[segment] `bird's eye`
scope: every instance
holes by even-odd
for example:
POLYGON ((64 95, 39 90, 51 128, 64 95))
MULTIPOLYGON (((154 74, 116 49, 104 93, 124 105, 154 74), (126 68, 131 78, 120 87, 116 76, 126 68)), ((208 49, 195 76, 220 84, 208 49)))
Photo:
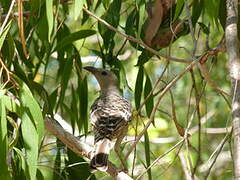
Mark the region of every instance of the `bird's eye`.
POLYGON ((105 71, 104 70, 101 74, 105 76, 106 74, 107 76, 107 72, 105 71))

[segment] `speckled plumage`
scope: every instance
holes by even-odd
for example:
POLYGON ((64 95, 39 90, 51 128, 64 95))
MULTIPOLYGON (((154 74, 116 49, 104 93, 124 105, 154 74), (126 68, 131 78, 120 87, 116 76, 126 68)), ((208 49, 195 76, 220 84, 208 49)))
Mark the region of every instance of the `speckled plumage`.
MULTIPOLYGON (((106 70, 92 67, 85 67, 85 69, 91 72, 96 78, 101 88, 100 96, 96 99, 91 107, 90 118, 93 129, 95 140, 94 152, 91 159, 90 166, 93 169, 97 169, 101 171, 106 171, 108 167, 107 162, 111 147, 111 140, 117 139, 115 147, 119 146, 119 144, 127 131, 128 125, 131 119, 131 106, 129 101, 121 96, 118 90, 117 85, 117 79, 115 75, 111 72, 106 70)), ((119 155, 117 151, 115 152, 119 155)))
POLYGON ((123 129, 127 127, 131 117, 131 106, 128 100, 127 100, 120 95, 116 92, 111 92, 111 91, 103 94, 98 97, 95 101, 91 108, 90 119, 91 117, 91 123, 92 123, 95 136, 95 142, 96 142, 104 138, 107 138, 111 140, 116 138, 121 135, 123 129))

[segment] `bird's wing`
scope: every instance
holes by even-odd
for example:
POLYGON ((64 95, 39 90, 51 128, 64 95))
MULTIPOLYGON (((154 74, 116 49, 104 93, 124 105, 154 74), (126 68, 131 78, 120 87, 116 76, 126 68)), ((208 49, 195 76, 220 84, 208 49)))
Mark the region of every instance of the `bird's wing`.
MULTIPOLYGON (((106 100, 102 98, 97 99, 93 105, 91 109, 92 110, 90 115, 91 117, 91 122, 94 128, 95 134, 96 135, 103 136, 111 138, 111 137, 114 138, 115 134, 127 125, 131 118, 131 106, 129 102, 125 99, 120 96, 116 97, 108 97, 106 98, 111 98, 106 100)), ((100 139, 97 136, 96 139, 100 139)))

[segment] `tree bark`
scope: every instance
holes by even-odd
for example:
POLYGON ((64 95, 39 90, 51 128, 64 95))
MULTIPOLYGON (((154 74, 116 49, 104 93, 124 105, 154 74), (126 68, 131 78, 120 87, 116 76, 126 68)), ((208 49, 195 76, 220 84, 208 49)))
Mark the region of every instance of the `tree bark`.
POLYGON ((240 77, 240 67, 239 48, 238 31, 237 27, 238 19, 238 0, 227 0, 226 6, 227 10, 226 28, 225 31, 226 45, 228 57, 230 75, 232 83, 232 115, 233 137, 233 144, 234 174, 234 179, 236 180, 240 180, 240 81, 239 83, 240 77))

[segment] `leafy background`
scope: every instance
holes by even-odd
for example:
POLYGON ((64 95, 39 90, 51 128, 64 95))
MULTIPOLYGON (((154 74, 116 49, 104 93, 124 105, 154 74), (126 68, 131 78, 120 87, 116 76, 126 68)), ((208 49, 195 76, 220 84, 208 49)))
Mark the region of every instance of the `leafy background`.
MULTIPOLYGON (((200 179, 232 179, 231 133, 229 129, 231 125, 229 97, 221 91, 230 92, 230 79, 228 74, 225 50, 214 53, 206 57, 203 68, 208 71, 207 75, 199 68, 194 68, 186 72, 163 94, 163 90, 177 77, 183 72, 189 63, 223 44, 226 14, 225 1, 206 0, 177 0, 162 17, 162 23, 155 19, 157 6, 156 2, 141 0, 95 0, 21 0, 13 1, 2 0, 0 4, 1 21, 0 32, 0 61, 1 65, 0 114, 0 164, 1 168, 0 179, 112 179, 104 173, 97 172, 93 174, 89 171, 88 160, 78 156, 68 149, 59 141, 44 130, 44 119, 47 114, 69 124, 64 126, 72 133, 85 139, 88 143, 92 143, 92 133, 88 118, 89 107, 98 95, 98 90, 96 80, 85 72, 81 67, 88 65, 110 69, 119 77, 119 86, 124 96, 131 100, 133 107, 133 117, 127 137, 123 144, 123 155, 134 147, 127 159, 128 174, 135 178, 150 179, 185 179, 184 170, 189 169, 192 175, 200 179), (182 29, 174 35, 168 37, 172 26, 176 22, 180 22, 182 29), (155 45, 148 43, 147 35, 153 35, 145 29, 156 29, 155 45), (144 137, 133 147, 132 142, 137 135, 142 133, 144 137), (89 11, 109 23, 110 28, 92 16, 89 11), (142 42, 155 49, 158 54, 149 52, 142 42), (174 62, 171 57, 187 61, 188 63, 174 62), (182 137, 187 130, 188 136, 182 137), (149 122, 150 127, 144 129, 149 122), (123 36, 119 31, 129 36, 123 36), (132 41, 130 35, 136 41, 132 41)), ((111 151, 110 160, 118 166, 120 165, 115 153, 111 151)), ((166 0, 161 3, 175 2, 166 0)))

